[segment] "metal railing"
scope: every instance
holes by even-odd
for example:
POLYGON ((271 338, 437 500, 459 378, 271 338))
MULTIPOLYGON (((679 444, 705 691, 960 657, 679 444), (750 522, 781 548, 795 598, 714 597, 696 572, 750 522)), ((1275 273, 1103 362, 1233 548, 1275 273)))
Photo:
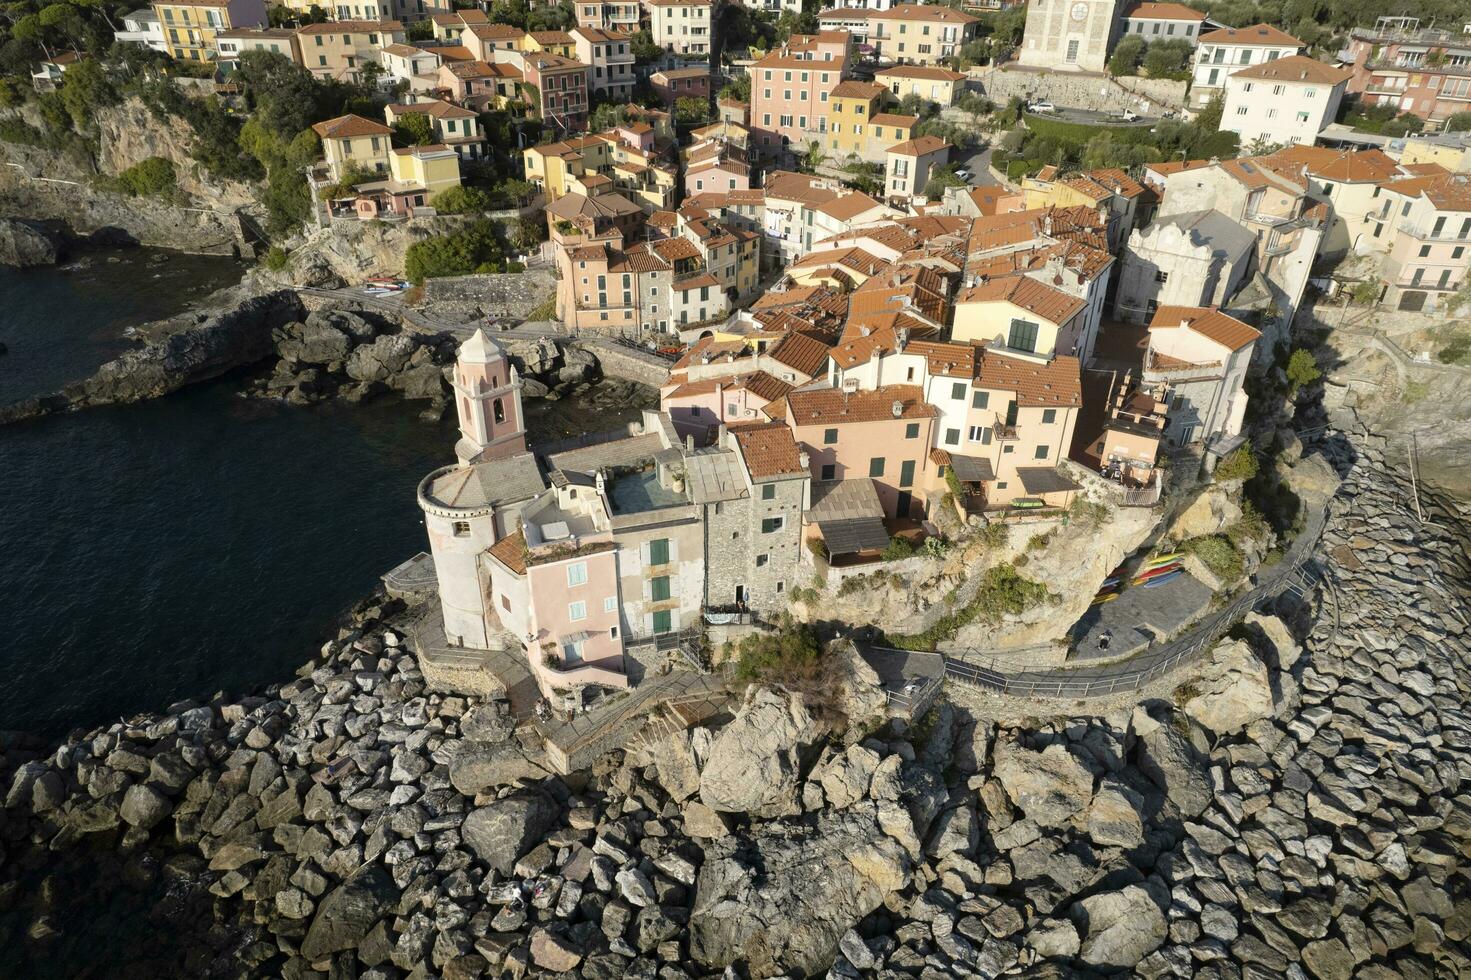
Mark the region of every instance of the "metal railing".
POLYGON ((1065 698, 1084 699, 1137 690, 1206 654, 1249 611, 1288 592, 1301 597, 1313 590, 1325 577, 1312 556, 1326 523, 1326 505, 1313 513, 1282 563, 1270 570, 1267 579, 1180 637, 1155 650, 1142 653, 1111 668, 1062 668, 1048 672, 1012 673, 994 656, 974 651, 963 654, 945 654, 944 676, 949 680, 1012 696, 1039 698, 1065 698), (1068 676, 1087 670, 1091 677, 1068 676), (1142 659, 1149 660, 1144 666, 1130 666, 1142 659))

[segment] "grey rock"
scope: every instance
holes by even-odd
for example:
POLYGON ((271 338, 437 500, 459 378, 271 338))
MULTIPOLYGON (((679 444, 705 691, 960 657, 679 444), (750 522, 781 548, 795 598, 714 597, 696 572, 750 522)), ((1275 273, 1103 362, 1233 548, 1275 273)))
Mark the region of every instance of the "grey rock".
POLYGON ((1040 752, 1029 750, 1013 742, 998 742, 994 749, 993 772, 1011 801, 1041 827, 1059 827, 1068 824, 1088 806, 1093 790, 1093 775, 1061 744, 1050 745, 1040 752))
POLYGON ((1144 835, 1142 813, 1144 801, 1138 793, 1117 779, 1109 778, 1104 781, 1089 807, 1086 828, 1089 838, 1097 844, 1129 848, 1138 847, 1143 841, 1144 835))
POLYGON ((309 961, 315 962, 336 951, 353 948, 366 937, 370 929, 398 901, 400 893, 385 870, 375 866, 366 866, 330 892, 321 902, 301 945, 302 955, 309 961))
POLYGON ((700 779, 700 801, 716 811, 743 813, 764 818, 800 813, 797 797, 802 752, 817 739, 818 728, 803 704, 801 696, 753 686, 733 720, 722 729, 713 742, 700 779))
POLYGON ((1211 802, 1214 793, 1206 774, 1206 760, 1173 723, 1158 724, 1140 736, 1138 765, 1141 771, 1166 793, 1169 800, 1187 817, 1198 817, 1211 802))
POLYGON ((559 813, 557 803, 541 789, 522 789, 471 812, 465 819, 460 832, 464 842, 482 860, 501 874, 509 874, 518 859, 551 829, 559 813))
POLYGON ((1169 891, 1152 879, 1142 885, 1130 885, 1120 891, 1095 894, 1073 905, 1071 916, 1084 936, 1079 955, 1082 961, 1092 966, 1114 969, 1131 969, 1163 943, 1169 931, 1163 910, 1169 906, 1169 891))
POLYGON ((488 790, 528 780, 540 780, 552 774, 545 764, 544 755, 527 751, 518 741, 509 740, 498 743, 463 742, 449 764, 449 779, 456 790, 468 796, 473 796, 488 790))
POLYGON ((131 826, 144 830, 150 829, 169 816, 173 809, 173 804, 150 786, 138 784, 129 787, 123 799, 119 812, 120 818, 131 826))

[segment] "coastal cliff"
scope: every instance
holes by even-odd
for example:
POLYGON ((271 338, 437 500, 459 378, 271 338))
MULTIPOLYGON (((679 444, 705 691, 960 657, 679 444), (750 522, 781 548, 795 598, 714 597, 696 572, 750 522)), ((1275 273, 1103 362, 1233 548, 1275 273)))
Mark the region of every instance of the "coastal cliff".
POLYGON ((44 962, 54 973, 81 962, 119 975, 449 977, 534 973, 588 977, 702 975, 733 967, 750 975, 1090 975, 1233 977, 1248 969, 1322 978, 1463 975, 1470 969, 1471 897, 1456 870, 1471 839, 1471 819, 1458 794, 1471 757, 1471 727, 1465 721, 1468 565, 1448 514, 1422 525, 1388 473, 1380 443, 1334 437, 1328 448, 1344 476, 1323 540, 1324 591, 1271 617, 1254 615, 1201 666, 1128 700, 1066 705, 967 699, 956 689, 920 725, 845 723, 800 694, 755 686, 701 726, 659 732, 564 778, 531 764, 536 749, 499 703, 429 691, 405 642, 409 610, 374 599, 292 681, 243 699, 218 696, 73 736, 57 747, 7 742, 1 928, 11 971, 44 962), (153 924, 148 942, 102 941, 145 915, 153 924), (346 759, 335 781, 311 775, 346 759))

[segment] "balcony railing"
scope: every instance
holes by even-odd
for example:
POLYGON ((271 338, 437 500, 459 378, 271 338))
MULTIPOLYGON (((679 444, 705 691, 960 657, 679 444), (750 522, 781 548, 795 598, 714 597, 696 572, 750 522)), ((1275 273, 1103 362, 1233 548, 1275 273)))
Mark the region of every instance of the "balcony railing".
POLYGON ((1008 425, 1001 422, 995 422, 992 428, 995 438, 999 441, 1005 442, 1012 441, 1019 441, 1019 434, 1017 426, 1013 425, 1008 425))
POLYGON ((1437 232, 1433 224, 1419 224, 1409 227, 1400 227, 1402 232, 1417 240, 1429 242, 1471 242, 1471 229, 1462 228, 1462 222, 1458 221, 1453 224, 1449 222, 1437 232))

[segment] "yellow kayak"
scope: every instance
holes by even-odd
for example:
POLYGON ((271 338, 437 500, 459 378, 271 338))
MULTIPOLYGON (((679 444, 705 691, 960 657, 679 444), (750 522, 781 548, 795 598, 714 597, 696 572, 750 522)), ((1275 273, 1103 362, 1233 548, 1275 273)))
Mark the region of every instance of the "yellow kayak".
POLYGON ((1183 553, 1178 552, 1155 556, 1149 559, 1144 562, 1144 568, 1153 568, 1172 563, 1184 557, 1183 553))
POLYGON ((1090 602, 1090 606, 1096 606, 1119 598, 1119 593, 1115 592, 1097 596, 1090 602))

